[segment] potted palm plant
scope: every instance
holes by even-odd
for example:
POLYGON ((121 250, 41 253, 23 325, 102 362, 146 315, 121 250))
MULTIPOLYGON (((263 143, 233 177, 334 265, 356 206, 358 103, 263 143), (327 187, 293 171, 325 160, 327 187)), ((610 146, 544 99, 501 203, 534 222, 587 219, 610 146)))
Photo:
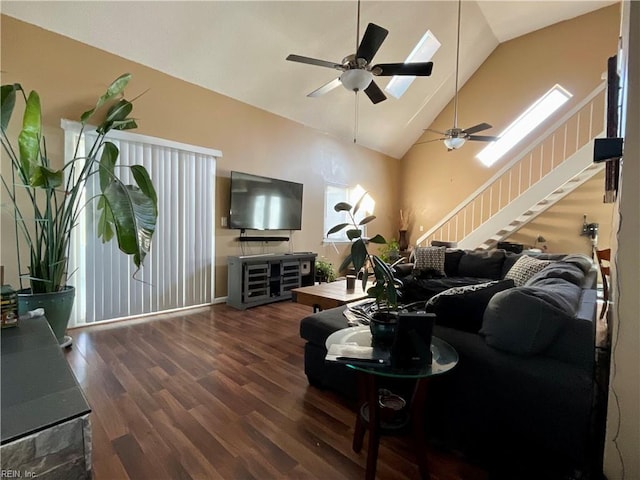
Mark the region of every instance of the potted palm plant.
POLYGON ((82 199, 82 192, 89 181, 99 181, 99 192, 93 199, 99 215, 97 236, 106 242, 115 237, 122 252, 133 257, 133 262, 139 268, 149 250, 158 215, 156 192, 146 168, 139 165, 128 166, 136 185, 124 185, 116 169, 119 151, 115 144, 106 140, 108 131, 133 129, 138 126, 131 116, 133 105, 121 95, 132 77, 128 73, 117 78, 97 101, 95 106, 80 116, 81 131, 72 156, 61 169, 55 169, 50 162, 42 129, 42 112, 40 98, 35 90, 27 94, 20 84, 2 85, 1 90, 1 143, 11 168, 2 171, 2 184, 15 224, 18 269, 20 276, 19 311, 24 312, 42 306, 58 340, 62 345, 72 306, 75 289, 67 284, 70 237, 82 210, 88 207, 82 199), (25 103, 21 130, 12 140, 8 129, 16 102, 20 97, 25 103), (100 115, 100 119, 95 130, 96 138, 83 155, 79 154, 83 131, 93 128, 88 123, 100 115), (26 248, 29 259, 27 269, 23 270, 21 248, 26 248), (28 280, 28 288, 24 288, 23 280, 28 280))
POLYGON ((334 207, 334 211, 347 213, 348 221, 334 226, 328 231, 327 236, 346 229, 346 234, 351 242, 351 250, 340 266, 339 271, 343 271, 352 265, 355 271, 362 281, 362 287, 367 293, 369 297, 375 298, 377 311, 369 321, 373 338, 384 342, 392 339, 395 334, 396 313, 400 294, 399 289, 402 285, 401 281, 396 278, 392 269, 381 257, 369 252, 368 244, 388 244, 382 235, 377 234, 370 238, 364 238, 362 227, 376 219, 373 215, 367 216, 358 221, 356 215, 367 192, 353 205, 346 202, 339 202, 334 207), (367 289, 368 279, 372 272, 374 279, 372 286, 367 289))

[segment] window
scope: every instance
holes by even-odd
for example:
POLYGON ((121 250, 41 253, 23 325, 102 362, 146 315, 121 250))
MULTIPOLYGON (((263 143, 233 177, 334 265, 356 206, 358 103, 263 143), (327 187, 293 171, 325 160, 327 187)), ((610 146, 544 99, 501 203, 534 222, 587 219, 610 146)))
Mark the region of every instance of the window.
POLYGON ((475 156, 486 166, 490 167, 522 139, 542 123, 567 101, 573 96, 563 87, 556 85, 532 105, 501 133, 498 140, 491 143, 475 156))
MULTIPOLYGON (((218 151, 164 140, 115 129, 109 133, 109 140, 118 146, 120 153, 118 165, 143 164, 149 171, 158 195, 158 220, 151 250, 142 269, 133 277, 135 269, 129 257, 121 254, 115 240, 104 244, 96 237, 94 208, 85 208, 78 217, 78 228, 74 229, 71 244, 69 271, 74 272, 73 282, 76 292, 71 326, 137 315, 141 315, 205 304, 214 302, 215 228, 214 220, 215 202, 216 158, 222 154, 218 151)), ((62 120, 62 126, 65 131, 65 150, 72 149, 80 129, 79 124, 62 120)), ((85 193, 88 202, 98 189, 97 174, 93 183, 88 183, 85 193)), ((92 140, 96 132, 84 131, 85 138, 92 140)))
MULTIPOLYGON (((429 29, 427 30, 421 39, 416 45, 405 61, 404 63, 425 62, 430 61, 436 51, 440 48, 441 44, 429 29)), ((400 98, 406 91, 416 77, 414 76, 393 76, 385 88, 385 91, 396 98, 400 98)))
MULTIPOLYGON (((350 220, 346 212, 336 212, 333 207, 338 203, 344 201, 354 205, 366 192, 359 184, 354 187, 332 184, 327 184, 325 188, 325 204, 324 227, 323 237, 325 241, 332 242, 348 242, 350 241, 346 235, 346 229, 335 233, 327 237, 327 232, 334 226, 341 223, 349 222, 350 220)), ((368 193, 362 202, 359 210, 356 215, 356 221, 360 221, 365 217, 372 214, 376 203, 368 193)), ((362 226, 363 234, 366 234, 366 226, 362 226)))

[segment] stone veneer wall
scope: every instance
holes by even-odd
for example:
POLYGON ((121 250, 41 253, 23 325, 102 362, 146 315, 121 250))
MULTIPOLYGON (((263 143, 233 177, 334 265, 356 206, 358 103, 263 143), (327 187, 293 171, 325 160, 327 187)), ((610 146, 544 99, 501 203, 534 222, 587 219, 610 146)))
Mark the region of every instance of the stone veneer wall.
POLYGON ((0 476, 8 478, 34 478, 52 480, 92 479, 91 450, 91 429, 88 414, 0 446, 1 468, 0 476))

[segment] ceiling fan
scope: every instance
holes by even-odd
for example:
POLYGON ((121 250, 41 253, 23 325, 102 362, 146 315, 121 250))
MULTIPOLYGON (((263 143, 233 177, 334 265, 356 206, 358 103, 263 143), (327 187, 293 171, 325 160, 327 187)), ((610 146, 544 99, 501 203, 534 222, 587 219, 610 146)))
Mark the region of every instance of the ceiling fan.
POLYGON ((341 63, 332 62, 293 54, 288 55, 286 59, 290 61, 325 67, 335 69, 343 72, 339 77, 325 84, 307 95, 309 97, 317 97, 325 94, 341 85, 354 92, 364 91, 372 103, 376 104, 386 100, 386 96, 373 80, 373 76, 392 76, 399 75, 422 76, 428 76, 432 73, 433 62, 400 63, 391 63, 372 65, 372 60, 384 41, 389 32, 385 29, 370 22, 359 45, 360 5, 360 0, 358 0, 356 34, 356 52, 343 58, 341 63))
POLYGON ((461 0, 458 0, 457 34, 456 61, 455 84, 454 107, 454 123, 452 128, 443 132, 429 128, 426 130, 443 135, 443 137, 418 143, 425 143, 442 140, 449 151, 462 147, 467 140, 474 141, 482 141, 489 142, 496 141, 499 137, 494 136, 474 135, 476 133, 492 128, 492 125, 484 122, 468 128, 463 129, 458 127, 458 90, 459 68, 460 35, 461 15, 461 0))

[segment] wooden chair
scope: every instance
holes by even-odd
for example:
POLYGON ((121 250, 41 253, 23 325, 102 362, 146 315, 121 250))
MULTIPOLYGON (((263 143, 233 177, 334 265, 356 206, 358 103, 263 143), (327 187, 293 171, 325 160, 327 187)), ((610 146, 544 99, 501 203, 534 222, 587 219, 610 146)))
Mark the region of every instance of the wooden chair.
POLYGON ((600 319, 604 318, 608 307, 609 297, 609 287, 610 271, 611 249, 605 249, 601 250, 597 250, 595 251, 602 279, 603 285, 603 300, 604 302, 602 310, 601 309, 600 319))

